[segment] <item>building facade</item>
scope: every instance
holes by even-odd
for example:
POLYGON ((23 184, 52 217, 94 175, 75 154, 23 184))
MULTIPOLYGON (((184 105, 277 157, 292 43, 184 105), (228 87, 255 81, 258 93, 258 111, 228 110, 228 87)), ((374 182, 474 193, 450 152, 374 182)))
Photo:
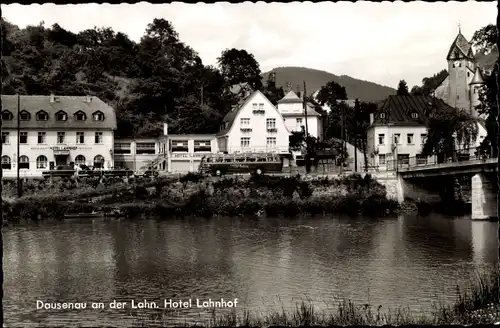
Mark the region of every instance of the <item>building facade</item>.
POLYGON ((372 114, 370 119, 371 123, 367 131, 367 151, 372 165, 380 169, 388 169, 393 168, 396 161, 401 164, 415 163, 424 164, 428 161, 428 158, 421 155, 422 149, 427 136, 428 114, 436 109, 451 108, 441 100, 430 96, 389 96, 378 111, 374 114, 372 114))
MULTIPOLYGON (((114 163, 115 168, 122 168, 135 171, 139 171, 157 159, 161 153, 160 152, 160 141, 156 138, 121 138, 119 139, 115 139, 114 144, 114 163)), ((163 170, 165 169, 166 164, 163 162, 154 167, 163 170)))
POLYGON ((225 116, 221 124, 220 131, 216 134, 218 151, 231 153, 242 152, 275 152, 281 154, 289 154, 289 140, 290 132, 286 126, 283 117, 275 106, 259 91, 256 91, 244 98, 225 116))
MULTIPOLYGON (((299 132, 305 130, 306 120, 306 113, 304 109, 303 99, 299 98, 294 91, 289 91, 282 99, 278 101, 277 108, 279 112, 284 119, 285 125, 290 132, 296 131, 299 132)), ((311 104, 307 103, 307 125, 308 133, 313 137, 323 140, 323 122, 320 114, 315 111, 311 104)))
POLYGON ((2 140, 3 148, 1 162, 4 177, 16 177, 18 165, 21 177, 41 177, 43 171, 62 165, 84 164, 100 168, 109 168, 114 166, 113 159, 114 131, 116 127, 115 110, 96 97, 86 96, 24 96, 2 95, 2 140), (19 155, 17 150, 19 140, 19 155))
POLYGON ((217 140, 215 134, 202 134, 198 135, 165 135, 160 140, 160 153, 167 155, 166 156, 166 171, 170 173, 179 173, 194 172, 198 171, 201 160, 206 155, 218 153, 217 140))

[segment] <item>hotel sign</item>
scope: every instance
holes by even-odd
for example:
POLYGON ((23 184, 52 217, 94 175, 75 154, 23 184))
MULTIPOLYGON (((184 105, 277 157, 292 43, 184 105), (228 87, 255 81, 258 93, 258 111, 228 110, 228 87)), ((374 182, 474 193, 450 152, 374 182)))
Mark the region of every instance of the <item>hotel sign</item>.
POLYGON ((55 152, 57 151, 61 151, 68 152, 71 150, 90 150, 93 148, 91 147, 87 147, 67 146, 40 146, 38 147, 32 147, 29 149, 34 150, 51 150, 55 152))
POLYGON ((49 148, 52 150, 55 151, 64 151, 77 150, 77 147, 75 146, 54 146, 49 148))

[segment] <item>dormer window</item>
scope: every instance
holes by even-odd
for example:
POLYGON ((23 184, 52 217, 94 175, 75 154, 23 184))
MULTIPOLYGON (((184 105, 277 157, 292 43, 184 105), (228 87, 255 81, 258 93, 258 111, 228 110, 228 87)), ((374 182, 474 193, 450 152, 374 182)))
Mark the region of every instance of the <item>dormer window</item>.
POLYGON ((5 110, 3 111, 2 112, 2 120, 5 121, 9 121, 13 119, 13 115, 10 111, 6 110, 5 110))
POLYGON ((38 121, 47 121, 49 117, 47 112, 46 112, 42 110, 38 112, 37 111, 36 117, 38 121))
POLYGON ((56 113, 56 120, 59 121, 66 121, 67 119, 67 113, 64 112, 64 111, 60 111, 56 113))
POLYGON ((418 117, 418 113, 414 112, 412 114, 411 112, 411 116, 413 119, 417 119, 418 117))
POLYGON ((84 112, 80 111, 79 110, 76 114, 75 112, 75 120, 80 121, 84 121, 86 118, 86 116, 84 112))
POLYGON ((96 121, 103 121, 104 119, 104 114, 102 112, 98 111, 94 113, 93 114, 93 120, 96 121))
POLYGON ((30 113, 24 110, 20 112, 20 120, 23 121, 29 121, 31 117, 30 113))
POLYGON ((382 120, 383 119, 386 117, 385 114, 386 113, 380 113, 379 116, 382 120))

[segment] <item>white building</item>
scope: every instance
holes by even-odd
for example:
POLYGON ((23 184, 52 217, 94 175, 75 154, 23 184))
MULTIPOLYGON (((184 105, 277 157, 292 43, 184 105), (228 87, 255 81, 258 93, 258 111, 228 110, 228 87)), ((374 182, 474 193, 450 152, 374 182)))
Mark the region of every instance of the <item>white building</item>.
POLYGON ((427 135, 427 113, 437 108, 450 107, 441 100, 428 96, 389 96, 377 113, 370 116, 371 124, 367 131, 367 152, 370 157, 371 164, 380 169, 393 168, 396 158, 400 164, 407 164, 414 161, 423 164, 427 161, 427 158, 420 155, 427 135))
MULTIPOLYGON (((135 171, 139 171, 150 164, 160 156, 160 141, 156 138, 117 138, 114 142, 114 168, 123 168, 135 171)), ((160 163, 159 167, 155 165, 160 170, 164 169, 165 163, 160 163)))
POLYGON ((282 154, 289 154, 289 140, 290 132, 286 126, 283 117, 275 106, 259 91, 256 91, 245 98, 226 115, 221 123, 220 132, 216 133, 218 151, 231 153, 240 152, 274 152, 282 154))
MULTIPOLYGON (((303 104, 303 99, 299 98, 294 91, 290 91, 277 103, 278 110, 284 119, 285 125, 289 131, 297 131, 299 132, 305 129, 306 119, 306 115, 303 104)), ((320 114, 316 112, 311 104, 307 103, 307 123, 308 133, 313 137, 323 140, 323 122, 320 114)))
POLYGON ((19 165, 21 177, 41 177, 43 171, 59 165, 78 163, 99 167, 113 167, 114 130, 116 129, 116 119, 115 110, 96 97, 84 96, 19 96, 19 121, 18 117, 18 97, 11 95, 2 95, 2 142, 3 146, 1 162, 4 177, 17 177, 17 165, 19 165), (17 151, 18 131, 19 129, 19 157, 17 151))

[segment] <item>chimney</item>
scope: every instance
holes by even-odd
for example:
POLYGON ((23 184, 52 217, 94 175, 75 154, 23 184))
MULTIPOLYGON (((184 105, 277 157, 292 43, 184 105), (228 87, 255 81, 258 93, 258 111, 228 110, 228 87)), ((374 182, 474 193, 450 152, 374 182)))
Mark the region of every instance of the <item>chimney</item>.
POLYGON ((50 103, 54 103, 55 101, 55 95, 51 93, 49 99, 50 103))
POLYGON ((92 96, 88 95, 86 95, 84 101, 85 102, 87 103, 91 103, 92 99, 92 96))
POLYGON ((370 125, 372 125, 374 121, 374 114, 372 113, 370 113, 370 125))
POLYGON ((168 124, 166 123, 163 124, 164 135, 167 136, 168 134, 168 124))
POLYGON ((296 93, 299 98, 301 98, 301 95, 300 86, 301 85, 297 84, 296 89, 296 93))

